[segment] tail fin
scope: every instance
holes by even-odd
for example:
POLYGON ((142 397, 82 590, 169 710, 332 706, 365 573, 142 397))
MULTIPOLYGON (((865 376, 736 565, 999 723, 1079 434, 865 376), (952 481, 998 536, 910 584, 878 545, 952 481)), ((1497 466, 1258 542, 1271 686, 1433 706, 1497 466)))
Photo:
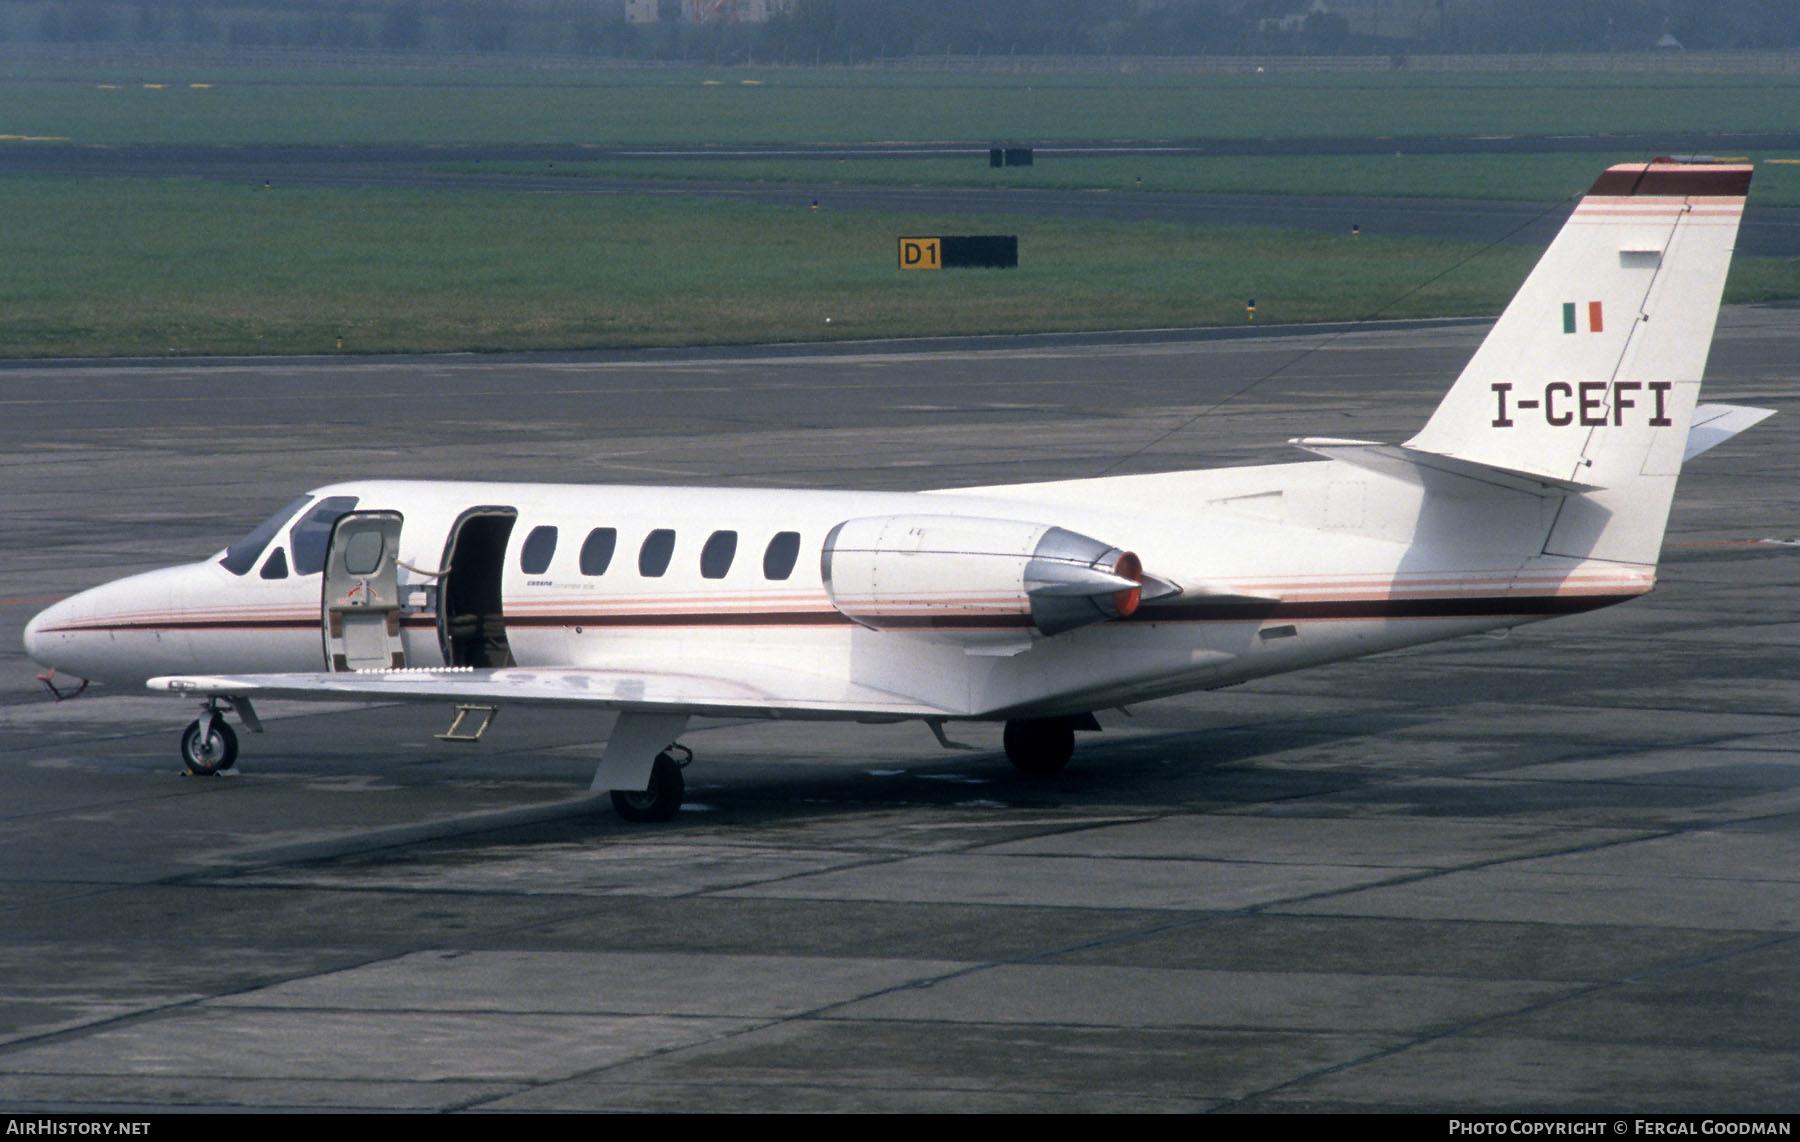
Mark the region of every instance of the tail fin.
POLYGON ((1662 161, 1611 167, 1591 187, 1430 420, 1406 447, 1587 490, 1566 498, 1545 546, 1545 554, 1655 564, 1697 399, 1750 176, 1750 166, 1662 161))

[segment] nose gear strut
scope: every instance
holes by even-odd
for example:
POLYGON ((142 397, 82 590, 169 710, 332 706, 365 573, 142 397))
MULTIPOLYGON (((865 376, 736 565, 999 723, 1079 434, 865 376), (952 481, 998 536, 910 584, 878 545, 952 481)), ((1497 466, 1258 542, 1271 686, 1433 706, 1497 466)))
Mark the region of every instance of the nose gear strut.
POLYGON ((181 738, 180 752, 186 773, 196 776, 213 776, 232 768, 239 754, 237 734, 223 717, 223 709, 232 709, 251 732, 262 733, 262 726, 248 698, 211 695, 203 704, 201 717, 188 725, 181 738))

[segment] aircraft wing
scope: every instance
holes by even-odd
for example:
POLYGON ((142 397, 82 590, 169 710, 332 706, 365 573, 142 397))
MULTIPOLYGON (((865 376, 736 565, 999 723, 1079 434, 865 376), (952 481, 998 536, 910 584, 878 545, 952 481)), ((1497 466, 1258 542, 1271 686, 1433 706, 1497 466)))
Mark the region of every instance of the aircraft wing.
POLYGON ((411 668, 343 672, 167 676, 148 679, 148 689, 174 694, 381 702, 432 702, 585 706, 603 710, 681 712, 697 716, 884 717, 944 717, 963 713, 858 683, 765 666, 688 660, 668 669, 580 668, 411 668))

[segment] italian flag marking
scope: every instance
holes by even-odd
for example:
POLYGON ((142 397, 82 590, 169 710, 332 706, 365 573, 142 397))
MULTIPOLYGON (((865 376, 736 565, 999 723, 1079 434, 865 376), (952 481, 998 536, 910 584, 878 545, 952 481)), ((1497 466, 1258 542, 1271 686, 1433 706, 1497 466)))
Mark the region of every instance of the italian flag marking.
MULTIPOLYGON (((1603 332, 1602 302, 1598 301, 1587 302, 1588 331, 1594 333, 1603 332)), ((1564 302, 1562 308, 1563 333, 1572 334, 1577 332, 1577 305, 1573 302, 1564 302)))

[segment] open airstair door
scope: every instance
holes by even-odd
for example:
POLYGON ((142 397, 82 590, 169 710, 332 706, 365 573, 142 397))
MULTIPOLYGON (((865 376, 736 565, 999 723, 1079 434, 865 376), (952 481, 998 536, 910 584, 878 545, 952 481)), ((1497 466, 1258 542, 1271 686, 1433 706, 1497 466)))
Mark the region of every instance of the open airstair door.
POLYGON ((400 605, 397 578, 397 563, 402 516, 393 512, 353 512, 340 517, 334 529, 325 568, 323 591, 323 619, 326 663, 332 672, 404 667, 406 663, 400 632, 400 605))

